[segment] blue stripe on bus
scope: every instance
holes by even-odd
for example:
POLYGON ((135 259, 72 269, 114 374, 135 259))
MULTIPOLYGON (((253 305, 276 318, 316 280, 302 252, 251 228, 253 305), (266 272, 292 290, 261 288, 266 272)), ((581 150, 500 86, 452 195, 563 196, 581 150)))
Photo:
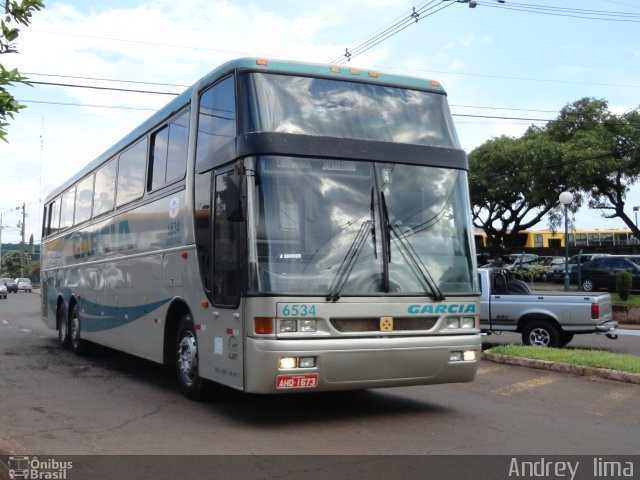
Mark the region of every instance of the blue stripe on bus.
POLYGON ((170 299, 166 299, 144 305, 124 307, 117 307, 97 304, 83 299, 80 303, 82 309, 81 316, 81 330, 87 332, 100 332, 120 327, 133 322, 153 311, 170 301, 170 299))

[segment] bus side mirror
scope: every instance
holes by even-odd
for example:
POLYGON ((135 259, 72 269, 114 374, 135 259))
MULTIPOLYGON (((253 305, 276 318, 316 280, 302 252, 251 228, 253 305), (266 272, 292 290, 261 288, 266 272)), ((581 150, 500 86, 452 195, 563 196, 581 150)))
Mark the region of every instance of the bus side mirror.
POLYGON ((243 222, 246 220, 244 207, 245 203, 244 176, 237 172, 235 172, 227 177, 227 184, 226 199, 228 207, 228 212, 227 219, 231 222, 243 222))

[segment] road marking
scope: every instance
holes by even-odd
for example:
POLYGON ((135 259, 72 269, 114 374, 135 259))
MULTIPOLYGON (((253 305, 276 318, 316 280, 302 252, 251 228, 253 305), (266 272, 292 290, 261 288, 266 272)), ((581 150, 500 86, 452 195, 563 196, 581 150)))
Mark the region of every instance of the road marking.
POLYGON ((605 395, 602 400, 595 403, 591 408, 587 409, 587 413, 598 416, 604 416, 609 413, 613 409, 619 408, 615 405, 612 404, 616 402, 621 402, 630 397, 631 397, 631 392, 620 389, 614 390, 605 395))
POLYGON ((482 375, 494 372, 499 370, 503 370, 504 366, 496 365, 498 366, 486 367, 482 367, 478 368, 477 373, 478 375, 482 375))
POLYGON ((537 388, 546 385, 556 382, 558 379, 558 377, 542 377, 522 382, 516 383, 500 389, 496 390, 496 393, 506 396, 510 396, 515 393, 519 393, 537 388))

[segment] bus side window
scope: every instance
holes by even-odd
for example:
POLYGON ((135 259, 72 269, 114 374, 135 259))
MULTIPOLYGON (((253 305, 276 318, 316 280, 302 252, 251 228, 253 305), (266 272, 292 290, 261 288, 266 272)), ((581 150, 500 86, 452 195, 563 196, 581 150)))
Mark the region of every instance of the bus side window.
POLYGON ((196 165, 207 159, 219 148, 236 135, 236 115, 234 81, 234 77, 227 77, 203 93, 200 100, 196 154, 196 165))
POLYGON ((152 136, 151 159, 151 164, 149 169, 148 190, 154 190, 171 183, 184 178, 186 169, 188 142, 189 118, 189 112, 187 111, 168 125, 158 131, 152 136))
POLYGON ((239 231, 241 223, 229 221, 229 212, 233 208, 232 199, 237 199, 237 193, 232 191, 234 185, 230 178, 233 173, 233 169, 215 176, 214 206, 213 217, 214 230, 213 235, 214 244, 213 253, 213 292, 214 304, 238 307, 240 298, 240 283, 239 260, 240 244, 239 231))

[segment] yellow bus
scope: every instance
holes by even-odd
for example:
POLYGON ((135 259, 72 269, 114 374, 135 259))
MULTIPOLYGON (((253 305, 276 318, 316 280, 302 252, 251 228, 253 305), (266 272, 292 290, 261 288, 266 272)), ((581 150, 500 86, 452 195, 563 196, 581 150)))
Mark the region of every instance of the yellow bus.
MULTIPOLYGON (((610 247, 621 246, 640 245, 640 241, 630 230, 622 229, 572 229, 567 235, 569 247, 582 248, 610 247)), ((564 231, 540 230, 524 230, 516 234, 516 240, 510 245, 514 248, 532 249, 541 248, 556 248, 565 247, 565 236, 564 231)), ((487 237, 485 233, 480 230, 476 229, 474 236, 477 249, 482 249, 487 247, 487 237)))

